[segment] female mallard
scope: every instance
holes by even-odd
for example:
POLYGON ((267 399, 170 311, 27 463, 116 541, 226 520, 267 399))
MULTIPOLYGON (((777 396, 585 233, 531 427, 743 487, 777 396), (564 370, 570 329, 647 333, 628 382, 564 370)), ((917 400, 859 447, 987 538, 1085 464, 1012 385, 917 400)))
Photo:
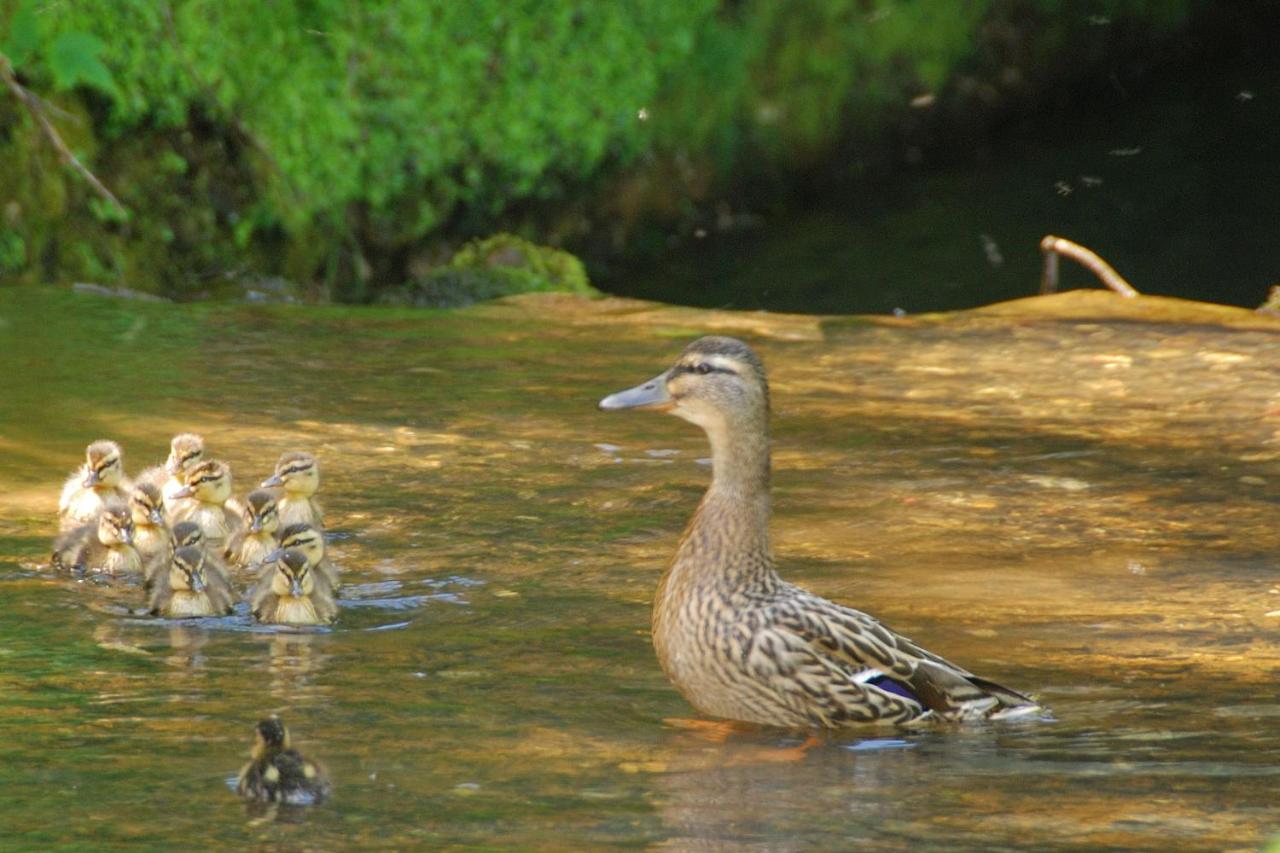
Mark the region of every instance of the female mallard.
POLYGON ((671 368, 646 383, 602 399, 600 409, 650 408, 672 413, 704 428, 712 448, 712 482, 690 522, 656 591, 652 631, 655 648, 664 671, 686 698, 703 713, 746 722, 789 727, 835 727, 858 723, 978 719, 1036 710, 1038 706, 1027 697, 979 677, 923 649, 866 614, 826 600, 782 580, 775 572, 767 528, 770 512, 768 392, 763 364, 746 344, 728 337, 704 337, 689 345, 671 368))
POLYGON ((309 805, 321 802, 330 794, 331 786, 323 769, 291 748, 289 731, 277 715, 259 721, 255 729, 255 740, 250 761, 240 772, 237 787, 239 794, 250 801, 296 805, 309 805))

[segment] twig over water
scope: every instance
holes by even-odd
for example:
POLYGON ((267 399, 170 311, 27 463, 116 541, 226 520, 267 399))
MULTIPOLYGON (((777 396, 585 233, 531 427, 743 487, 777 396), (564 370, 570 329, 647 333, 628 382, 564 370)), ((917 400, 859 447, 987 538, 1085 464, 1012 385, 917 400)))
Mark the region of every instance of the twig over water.
POLYGON ((1049 235, 1042 239, 1040 247, 1044 255, 1044 270, 1042 279, 1041 294, 1049 294, 1057 292, 1059 269, 1058 256, 1062 255, 1071 258, 1094 273, 1107 287, 1125 297, 1135 297, 1140 294, 1113 268, 1094 252, 1072 241, 1062 238, 1049 235))

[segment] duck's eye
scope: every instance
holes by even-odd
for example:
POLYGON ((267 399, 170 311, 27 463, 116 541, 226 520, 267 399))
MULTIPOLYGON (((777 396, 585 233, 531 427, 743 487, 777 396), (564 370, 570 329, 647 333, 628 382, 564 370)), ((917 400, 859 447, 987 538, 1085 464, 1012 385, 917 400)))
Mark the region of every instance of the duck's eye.
POLYGON ((709 363, 699 363, 694 368, 695 372, 701 375, 706 375, 712 372, 714 368, 709 363))

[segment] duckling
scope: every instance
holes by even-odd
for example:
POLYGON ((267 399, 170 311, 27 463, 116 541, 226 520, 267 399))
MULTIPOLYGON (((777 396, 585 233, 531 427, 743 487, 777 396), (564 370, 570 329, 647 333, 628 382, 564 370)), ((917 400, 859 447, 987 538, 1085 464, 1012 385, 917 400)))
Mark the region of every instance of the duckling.
POLYGON ((100 440, 87 446, 85 464, 70 475, 63 487, 59 502, 60 530, 65 531, 94 521, 108 501, 115 500, 122 502, 128 501, 128 484, 124 474, 121 449, 114 441, 100 440))
POLYGON ((259 488, 248 495, 244 503, 242 525, 231 539, 226 550, 226 557, 233 563, 243 568, 261 564, 266 556, 277 548, 275 534, 279 526, 276 495, 271 491, 259 488))
POLYGON ((226 505, 232 491, 232 478, 230 469, 225 463, 215 460, 207 460, 189 469, 185 475, 186 486, 174 493, 175 500, 193 498, 192 502, 179 506, 170 518, 172 523, 190 520, 199 524, 203 532, 207 549, 213 553, 222 553, 228 541, 240 525, 239 518, 226 505))
POLYGON ((241 797, 252 801, 298 805, 316 804, 327 798, 331 790, 330 782, 322 768, 291 748, 290 735, 282 720, 277 715, 258 721, 250 762, 240 771, 237 788, 241 797))
POLYGON ((296 523, 308 523, 319 529, 324 529, 322 507, 314 497, 320 485, 320 475, 318 462, 312 454, 301 452, 289 452, 282 455, 276 465, 274 475, 261 483, 262 488, 281 488, 283 492, 278 501, 279 524, 283 527, 296 523))
MULTIPOLYGON (((231 589, 232 584, 231 574, 221 555, 207 549, 203 531, 196 521, 182 521, 172 527, 173 547, 176 549, 184 547, 193 547, 203 552, 205 557, 204 570, 207 577, 217 577, 221 583, 231 589)), ((155 581, 154 576, 147 576, 146 589, 151 589, 155 581)))
POLYGON ((873 721, 900 724, 932 720, 954 721, 1023 715, 1040 709, 1030 698, 973 674, 924 649, 860 611, 835 604, 781 579, 776 573, 767 530, 770 511, 769 395, 763 363, 745 343, 728 337, 706 337, 689 344, 672 367, 645 383, 602 399, 601 410, 644 408, 671 413, 704 428, 712 448, 712 480, 656 590, 651 633, 660 663, 672 683, 701 713, 745 722, 795 728, 832 728, 873 721))
POLYGON ((143 564, 144 577, 148 578, 171 557, 173 546, 171 535, 164 519, 162 498, 159 490, 154 484, 135 481, 129 500, 129 506, 134 527, 133 545, 138 551, 143 564))
POLYGON ((318 573, 310 569, 307 555, 299 550, 285 550, 270 566, 269 571, 259 581, 250 598, 253 615, 259 622, 297 626, 327 624, 337 619, 337 606, 327 582, 318 573))
POLYGON ((339 589, 339 568, 327 558, 325 540, 321 531, 308 523, 296 523, 284 527, 280 534, 279 548, 273 553, 266 556, 267 561, 277 558, 283 550, 291 549, 300 551, 308 558, 308 568, 314 569, 325 581, 332 591, 339 589))
POLYGON ((182 491, 186 484, 185 474, 204 461, 205 448, 203 438, 194 433, 180 433, 171 439, 169 454, 163 467, 163 471, 167 475, 162 486, 162 496, 167 503, 172 503, 175 494, 182 491))
POLYGON ((188 546, 176 549, 167 571, 159 573, 149 599, 149 611, 154 615, 172 618, 189 618, 230 614, 233 609, 233 594, 215 573, 205 572, 205 554, 201 549, 188 546))
POLYGON ((95 521, 63 534, 55 541, 51 561, 56 568, 79 572, 91 571, 115 574, 126 574, 142 571, 142 559, 133 544, 134 526, 130 510, 124 503, 113 500, 104 507, 95 521))

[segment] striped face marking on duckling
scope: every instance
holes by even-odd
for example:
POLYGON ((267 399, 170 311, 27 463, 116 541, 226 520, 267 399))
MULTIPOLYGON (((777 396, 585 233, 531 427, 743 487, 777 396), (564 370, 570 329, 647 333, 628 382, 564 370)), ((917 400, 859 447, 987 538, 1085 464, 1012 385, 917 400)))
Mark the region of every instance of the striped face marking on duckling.
POLYGON ((206 581, 204 572, 205 558, 203 550, 193 547, 180 547, 175 551, 170 570, 170 586, 175 591, 188 591, 197 593, 202 592, 206 589, 206 581))
POLYGON ((300 551, 290 549, 285 551, 275 563, 276 568, 272 583, 272 592, 282 598, 303 598, 311 595, 314 590, 314 579, 307 556, 300 551))
POLYGON ((90 444, 86 450, 85 477, 82 484, 84 488, 94 488, 99 486, 112 488, 118 485, 123 475, 122 453, 118 445, 112 441, 102 440, 90 444))
POLYGON ((247 496, 244 509, 244 520, 251 534, 266 533, 272 534, 278 529, 278 521, 277 502, 274 494, 264 489, 259 489, 252 492, 247 496))
POLYGON ((318 463, 313 455, 303 452, 284 453, 277 462, 273 476, 261 483, 262 488, 282 487, 288 492, 308 496, 313 494, 319 489, 320 477, 318 463))
POLYGON ((129 499, 129 505, 135 526, 156 526, 164 523, 163 506, 163 500, 159 490, 152 483, 136 483, 129 499))
POLYGON ((768 390, 762 363, 746 344, 733 338, 709 336, 694 341, 681 354, 672 367, 645 383, 609 396, 600 401, 599 408, 608 411, 627 409, 653 409, 669 412, 711 431, 720 429, 727 419, 738 420, 745 416, 755 420, 764 419, 768 410, 768 390))
POLYGON ((118 502, 113 502, 105 508, 99 518, 97 535, 100 542, 108 547, 131 544, 133 540, 134 526, 130 510, 123 504, 118 502))
POLYGON ((186 547, 203 548, 204 542, 204 536, 202 528, 195 521, 184 521, 174 525, 172 530, 174 541, 174 547, 179 548, 186 547))
POLYGON ((187 471, 184 482, 185 486, 175 494, 175 498, 195 497, 199 501, 208 503, 223 504, 231 495, 232 486, 230 469, 225 463, 215 460, 210 460, 201 463, 187 471))
POLYGON ((169 474, 174 475, 188 471, 203 461, 203 456, 205 451, 202 437, 198 435, 189 433, 175 435, 171 441, 170 452, 166 460, 165 469, 169 474))

